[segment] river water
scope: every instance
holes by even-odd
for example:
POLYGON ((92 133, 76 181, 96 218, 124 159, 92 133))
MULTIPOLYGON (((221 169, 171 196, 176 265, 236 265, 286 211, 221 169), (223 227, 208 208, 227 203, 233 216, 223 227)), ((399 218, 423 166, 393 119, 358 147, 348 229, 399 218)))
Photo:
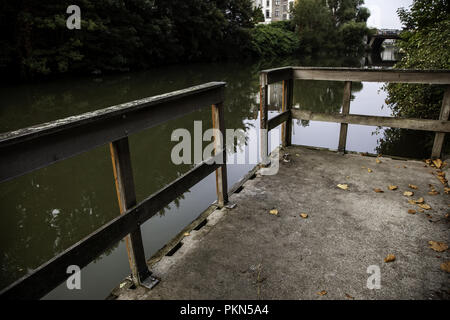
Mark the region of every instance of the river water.
MULTIPOLYGON (((0 284, 2 288, 29 272, 83 238, 119 214, 108 145, 7 182, 0 184, 0 209, 2 214, 0 228, 1 263, 0 284)), ((250 130, 259 126, 258 109, 259 71, 264 68, 291 65, 360 66, 360 59, 331 59, 298 61, 290 59, 265 63, 214 63, 164 67, 142 72, 117 75, 75 78, 0 88, 0 133, 90 111, 211 81, 227 81, 225 108, 226 128, 250 130)), ((166 185, 191 168, 190 165, 173 165, 170 156, 175 143, 170 140, 172 131, 178 128, 186 128, 192 132, 194 120, 202 120, 204 130, 211 127, 211 108, 206 109, 129 137, 138 202, 166 185)), ((193 220, 215 200, 215 177, 213 173, 142 226, 143 242, 148 259, 193 220)), ((64 283, 45 297, 55 299, 102 299, 130 273, 125 245, 121 241, 82 270, 81 290, 68 290, 64 283)), ((315 81, 295 81, 294 107, 321 112, 338 112, 342 106, 343 82, 315 81)), ((292 143, 337 149, 339 124, 294 121, 292 143)), ((354 83, 351 113, 360 114, 390 116, 390 110, 384 107, 386 96, 380 83, 354 83)), ((379 153, 381 141, 386 140, 384 128, 349 125, 347 150, 379 153)), ((412 132, 408 140, 392 152, 399 155, 420 157, 430 151, 428 146, 417 148, 416 133, 412 132)), ((252 168, 252 164, 241 165, 233 164, 227 166, 230 187, 252 168)), ((271 87, 271 104, 275 106, 268 116, 274 116, 280 103, 280 85, 271 87)), ((248 142, 236 144, 234 152, 245 152, 248 142)))

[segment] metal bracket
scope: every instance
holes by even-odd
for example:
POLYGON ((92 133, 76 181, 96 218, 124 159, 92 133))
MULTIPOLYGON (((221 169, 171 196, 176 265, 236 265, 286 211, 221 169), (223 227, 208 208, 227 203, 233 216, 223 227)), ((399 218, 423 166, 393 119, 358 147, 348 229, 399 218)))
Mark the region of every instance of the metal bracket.
POLYGON ((160 280, 155 277, 151 276, 150 276, 145 279, 145 280, 141 282, 141 286, 142 286, 148 289, 151 289, 157 285, 160 281, 160 280))

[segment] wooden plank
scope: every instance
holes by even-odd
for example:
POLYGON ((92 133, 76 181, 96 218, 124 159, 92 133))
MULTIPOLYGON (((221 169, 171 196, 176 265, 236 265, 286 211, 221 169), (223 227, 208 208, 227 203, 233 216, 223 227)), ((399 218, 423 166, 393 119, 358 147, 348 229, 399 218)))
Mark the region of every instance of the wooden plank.
POLYGON ((262 70, 260 74, 260 84, 264 86, 274 83, 279 82, 286 80, 292 79, 292 67, 285 67, 281 68, 271 69, 266 70, 262 70))
POLYGON ((284 147, 290 146, 292 139, 292 116, 290 111, 292 107, 293 103, 293 87, 294 83, 293 79, 283 81, 283 105, 284 111, 288 111, 288 118, 282 126, 282 142, 284 147))
POLYGON ((227 177, 226 154, 226 146, 224 142, 226 132, 224 116, 224 108, 222 103, 218 104, 212 105, 212 116, 213 128, 216 129, 214 135, 214 155, 221 153, 223 154, 221 165, 216 171, 216 188, 218 199, 218 203, 219 207, 225 206, 228 202, 228 188, 227 177))
POLYGON ((450 70, 410 70, 388 69, 384 70, 374 69, 337 68, 310 68, 294 67, 293 72, 293 79, 312 80, 345 81, 387 82, 400 83, 444 84, 450 84, 450 70))
MULTIPOLYGON (((348 81, 346 81, 344 86, 343 99, 343 103, 342 114, 344 115, 348 115, 350 111, 351 92, 352 86, 352 82, 348 81)), ((346 143, 347 139, 348 125, 347 123, 341 123, 339 139, 338 147, 338 151, 344 153, 345 153, 346 143)))
MULTIPOLYGON (((443 145, 445 140, 445 132, 437 132, 435 135, 434 143, 433 145, 431 157, 433 159, 439 158, 441 156, 442 150, 443 145)), ((442 104, 439 120, 447 120, 449 119, 450 109, 450 86, 448 86, 445 91, 442 104)))
POLYGON ((178 91, 163 95, 147 98, 76 116, 0 135, 0 182, 5 181, 97 147, 170 120, 178 118, 201 108, 223 101, 225 82, 215 82, 178 91))
MULTIPOLYGON (((120 214, 125 214, 130 209, 136 205, 136 198, 134 182, 128 138, 126 137, 114 142, 110 143, 110 149, 114 176, 120 214)), ((127 252, 133 280, 135 285, 139 285, 151 275, 146 263, 145 253, 142 238, 140 226, 138 226, 135 230, 125 237, 127 252)))
POLYGON ((281 124, 288 120, 290 117, 290 111, 285 111, 268 120, 268 129, 269 131, 277 127, 281 124))
POLYGON ((292 114, 294 118, 304 120, 330 122, 354 124, 361 125, 376 126, 400 128, 416 130, 443 132, 450 132, 450 121, 423 119, 414 119, 396 118, 373 116, 358 115, 354 114, 347 115, 337 114, 315 113, 308 111, 293 109, 292 114))
POLYGON ((269 129, 268 124, 268 85, 263 85, 261 82, 260 89, 260 139, 261 139, 260 143, 260 147, 261 163, 263 167, 269 164, 268 151, 268 133, 269 129))
POLYGON ((22 300, 39 299, 66 280, 69 275, 66 272, 68 266, 72 265, 76 265, 82 268, 88 264, 106 250, 125 237, 129 233, 134 231, 143 223, 149 219, 174 200, 217 169, 219 165, 214 163, 224 155, 220 153, 212 159, 207 160, 156 193, 143 201, 135 207, 104 225, 93 233, 36 269, 29 274, 23 277, 0 292, 0 298, 10 300, 22 300))

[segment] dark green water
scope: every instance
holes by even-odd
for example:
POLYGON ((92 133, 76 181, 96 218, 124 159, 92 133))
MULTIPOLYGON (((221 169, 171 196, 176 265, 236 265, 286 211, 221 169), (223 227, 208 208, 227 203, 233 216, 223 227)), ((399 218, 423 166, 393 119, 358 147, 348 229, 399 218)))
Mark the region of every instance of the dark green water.
MULTIPOLYGON (((86 236, 119 214, 114 186, 111 161, 108 146, 103 146, 81 155, 55 164, 0 185, 0 247, 0 287, 5 287, 86 236)), ((239 63, 203 64, 166 67, 144 72, 111 76, 79 78, 0 88, 0 133, 90 111, 211 81, 227 81, 225 108, 226 127, 233 129, 258 127, 259 91, 259 69, 295 64, 312 65, 358 66, 360 61, 330 59, 319 61, 275 61, 264 65, 239 63)), ((192 166, 186 165, 178 166, 173 164, 170 157, 172 147, 178 142, 171 142, 170 135, 175 128, 186 128, 192 132, 194 120, 202 120, 204 130, 211 126, 211 109, 206 109, 131 136, 130 143, 137 196, 139 201, 171 182, 192 166)), ((215 176, 211 175, 142 226, 144 245, 148 258, 192 221, 215 200, 215 176)), ((63 283, 46 298, 67 299, 103 299, 130 272, 123 240, 82 270, 82 289, 69 291, 63 283)), ((295 107, 323 112, 337 112, 341 108, 343 84, 338 82, 318 81, 297 81, 294 96, 295 107)), ((337 148, 339 124, 306 122, 295 121, 293 143, 298 144, 337 148)), ((390 109, 382 108, 386 96, 378 83, 354 83, 351 113, 390 116, 390 109)), ((375 127, 349 126, 348 150, 378 153, 384 147, 380 139, 385 139, 384 129, 377 131, 375 127)), ((401 133, 402 138, 409 134, 413 137, 395 147, 395 143, 387 144, 396 154, 420 157, 428 152, 429 146, 417 146, 415 133, 401 133)), ((242 165, 228 165, 228 178, 230 187, 252 168, 252 164, 242 165)), ((281 96, 279 84, 271 88, 271 104, 279 105, 281 96)), ((237 145, 236 152, 244 152, 248 144, 237 145)), ((278 111, 271 110, 270 117, 278 111)))

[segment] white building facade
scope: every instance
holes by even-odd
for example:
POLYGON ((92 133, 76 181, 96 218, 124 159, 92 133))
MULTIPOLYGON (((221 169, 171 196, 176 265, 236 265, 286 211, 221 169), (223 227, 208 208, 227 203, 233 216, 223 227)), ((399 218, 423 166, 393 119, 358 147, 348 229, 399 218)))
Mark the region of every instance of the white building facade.
POLYGON ((269 23, 273 21, 280 21, 287 20, 291 19, 291 11, 293 7, 295 0, 252 0, 255 7, 259 7, 262 9, 265 19, 264 23, 269 23))

